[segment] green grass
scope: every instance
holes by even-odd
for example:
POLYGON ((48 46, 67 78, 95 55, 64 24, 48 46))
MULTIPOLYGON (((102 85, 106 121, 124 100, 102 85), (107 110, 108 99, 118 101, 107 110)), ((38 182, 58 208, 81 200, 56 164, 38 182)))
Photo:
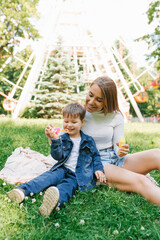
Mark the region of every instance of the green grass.
MULTIPOLYGON (((48 218, 44 218, 39 214, 38 209, 41 204, 43 196, 37 194, 24 201, 23 206, 18 205, 14 203, 5 200, 6 192, 14 187, 10 184, 3 185, 4 181, 0 179, 0 239, 14 240, 23 239, 37 240, 44 239, 50 240, 51 239, 80 240, 121 239, 125 240, 132 239, 160 239, 160 207, 150 203, 138 194, 119 192, 118 190, 110 188, 106 186, 98 186, 91 191, 82 193, 78 192, 63 209, 54 213, 48 218), (32 203, 32 198, 36 198, 36 202, 32 203), (80 220, 84 220, 84 225, 80 224, 80 220), (59 222, 59 227, 54 226, 59 222)), ((46 120, 14 120, 0 119, 0 169, 3 168, 6 160, 18 146, 26 147, 28 146, 33 150, 35 150, 47 156, 50 151, 50 147, 44 133, 45 126, 52 121, 46 120)), ((158 148, 160 145, 160 124, 146 123, 129 123, 125 125, 125 132, 127 143, 129 143, 131 152, 135 152, 145 150, 151 148, 158 148)), ((153 170, 152 174, 160 183, 159 173, 153 170)), ((61 121, 54 121, 56 126, 61 126, 61 121)))

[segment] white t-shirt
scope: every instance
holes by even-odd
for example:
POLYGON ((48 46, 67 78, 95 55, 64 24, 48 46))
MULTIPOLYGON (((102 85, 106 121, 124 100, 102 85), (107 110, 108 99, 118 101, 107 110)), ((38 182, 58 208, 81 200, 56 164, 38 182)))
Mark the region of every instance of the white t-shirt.
POLYGON ((118 112, 109 113, 105 116, 103 112, 99 112, 91 113, 87 111, 86 110, 85 121, 85 122, 81 129, 86 134, 92 136, 95 141, 98 150, 106 148, 108 148, 114 145, 116 146, 116 142, 119 142, 120 137, 124 137, 124 120, 122 114, 118 112))
POLYGON ((73 146, 70 157, 69 158, 65 164, 64 165, 64 166, 74 172, 75 172, 76 167, 79 154, 79 149, 80 145, 81 137, 77 138, 70 138, 72 141, 73 142, 73 146))

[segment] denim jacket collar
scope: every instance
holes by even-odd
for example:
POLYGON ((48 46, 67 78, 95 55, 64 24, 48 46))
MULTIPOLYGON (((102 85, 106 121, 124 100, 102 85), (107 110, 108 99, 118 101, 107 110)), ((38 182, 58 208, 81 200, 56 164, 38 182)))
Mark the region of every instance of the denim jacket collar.
MULTIPOLYGON (((81 145, 83 142, 87 142, 87 137, 80 129, 81 141, 81 145)), ((69 133, 64 133, 66 134, 61 135, 62 139, 62 141, 64 140, 67 141, 65 140, 72 142, 68 134, 69 133)))

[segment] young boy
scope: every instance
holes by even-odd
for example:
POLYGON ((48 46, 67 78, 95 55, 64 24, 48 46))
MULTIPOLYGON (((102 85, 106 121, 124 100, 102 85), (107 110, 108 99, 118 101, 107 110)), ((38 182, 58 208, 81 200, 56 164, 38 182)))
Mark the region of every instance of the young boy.
POLYGON ((81 191, 88 190, 96 185, 95 176, 101 182, 105 182, 106 180, 105 176, 99 153, 92 137, 86 135, 80 130, 84 122, 85 110, 83 106, 78 103, 71 103, 66 105, 63 111, 63 129, 67 129, 68 133, 58 136, 53 125, 51 124, 47 126, 45 131, 46 135, 49 139, 51 144, 51 153, 52 157, 58 161, 50 170, 33 179, 27 183, 21 184, 18 189, 14 189, 7 193, 8 197, 13 201, 19 203, 23 201, 26 196, 32 193, 36 193, 48 188, 44 195, 42 204, 39 209, 41 214, 48 217, 59 202, 61 208, 64 203, 69 201, 70 198, 74 195, 76 190, 79 189, 81 191))

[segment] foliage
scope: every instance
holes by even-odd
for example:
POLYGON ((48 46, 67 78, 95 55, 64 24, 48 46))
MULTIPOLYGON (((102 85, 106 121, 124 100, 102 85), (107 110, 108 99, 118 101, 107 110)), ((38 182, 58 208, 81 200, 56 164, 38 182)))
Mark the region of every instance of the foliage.
MULTIPOLYGON (((157 101, 158 103, 160 99, 160 88, 153 88, 151 85, 152 78, 148 73, 144 73, 138 80, 143 87, 146 88, 146 92, 147 92, 149 97, 147 102, 143 103, 137 103, 138 106, 141 112, 144 117, 151 116, 154 114, 158 114, 159 112, 159 106, 156 105, 157 101)), ((140 68, 137 67, 136 63, 134 63, 131 57, 128 57, 125 61, 125 63, 127 66, 130 72, 133 74, 133 64, 134 64, 134 73, 137 77, 138 76, 143 72, 145 71, 145 68, 142 67, 140 68)), ((131 81, 130 77, 121 64, 119 64, 120 71, 121 71, 126 81, 127 82, 131 81)), ((126 47, 124 45, 123 48, 123 58, 124 58, 130 54, 130 53, 126 47)), ((137 90, 133 84, 130 84, 129 87, 132 94, 134 94, 138 91, 137 90)), ((130 112, 135 118, 136 116, 136 114, 134 109, 131 103, 130 104, 130 112)), ((120 42, 116 40, 115 44, 119 52, 121 51, 120 44, 120 42)), ((128 97, 126 92, 124 88, 122 88, 122 91, 124 95, 126 98, 128 97)), ((122 83, 120 82, 118 83, 119 87, 123 87, 122 83)), ((117 61, 118 63, 118 59, 116 59, 117 61)))
MULTIPOLYGON (((108 239, 112 240, 119 239, 160 239, 160 207, 152 204, 137 194, 121 192, 115 189, 100 185, 90 191, 82 193, 78 192, 62 210, 54 212, 50 217, 45 218, 40 215, 38 209, 42 202, 43 195, 38 194, 34 195, 23 202, 23 206, 5 200, 6 192, 14 188, 14 186, 0 179, 0 203, 1 211, 0 220, 1 224, 0 239, 24 240, 35 239, 44 240, 48 239, 81 240, 94 240, 108 239), (36 202, 32 203, 32 198, 36 198, 36 202), (54 226, 59 222, 59 227, 54 226)), ((33 120, 20 119, 16 120, 0 119, 0 141, 1 149, 0 156, 2 169, 6 160, 16 148, 21 146, 25 148, 28 146, 33 150, 37 151, 47 156, 50 151, 50 147, 44 133, 45 126, 53 121, 55 126, 61 126, 61 120, 55 121, 41 119, 33 120)), ((146 123, 127 123, 125 126, 125 133, 127 142, 130 146, 131 152, 135 152, 159 147, 159 136, 160 124, 146 123)), ((158 171, 153 171, 152 175, 160 183, 158 171)))
POLYGON ((23 115, 25 117, 31 113, 30 116, 42 118, 62 118, 62 110, 65 104, 71 101, 75 101, 79 100, 80 96, 78 91, 80 87, 85 85, 80 78, 80 71, 76 73, 75 65, 73 60, 69 53, 64 50, 62 46, 62 40, 59 38, 56 48, 52 51, 50 56, 48 62, 47 68, 45 70, 44 75, 40 76, 43 78, 37 83, 38 86, 35 91, 34 100, 32 100, 32 104, 31 108, 26 110, 23 115), (76 81, 76 77, 79 77, 80 80, 76 81))
MULTIPOLYGON (((16 84, 18 80, 21 75, 24 68, 24 63, 23 63, 17 59, 20 59, 25 62, 27 62, 32 52, 31 46, 27 46, 26 48, 16 54, 16 57, 18 58, 12 58, 10 62, 3 68, 3 72, 0 73, 0 91, 5 94, 8 95, 9 92, 13 92, 12 91, 14 87, 11 84, 5 81, 4 81, 3 77, 4 78, 15 84, 16 84)), ((19 84, 20 87, 24 87, 24 85, 29 73, 30 67, 28 67, 20 83, 19 84)), ((3 114, 1 113, 7 114, 7 112, 3 109, 2 104, 4 97, 3 98, 0 94, 0 113, 3 114)), ((15 99, 18 99, 20 95, 22 90, 18 88, 17 88, 15 93, 14 96, 15 99)), ((30 64, 34 63, 33 62, 33 59, 32 61, 30 64)))
POLYGON ((160 16, 160 4, 159 0, 152 0, 149 6, 147 13, 146 12, 148 19, 148 24, 152 24, 154 29, 154 30, 152 33, 145 35, 137 40, 144 40, 147 42, 148 46, 151 50, 151 52, 148 56, 148 58, 153 58, 157 59, 156 63, 156 67, 159 72, 160 68, 160 20, 159 22, 160 16))
POLYGON ((137 104, 139 105, 141 104, 142 107, 142 104, 144 104, 143 108, 143 112, 141 107, 141 111, 144 116, 151 116, 159 113, 159 109, 160 109, 156 104, 160 99, 160 88, 154 89, 153 87, 149 87, 146 91, 147 92, 149 97, 147 102, 145 103, 144 103, 137 104))
POLYGON ((37 10, 36 7, 39 1, 40 0, 18 0, 14 1, 10 0, 1 0, 0 3, 0 63, 3 63, 5 60, 5 58, 12 54, 15 47, 19 42, 21 37, 22 38, 26 38, 30 39, 30 38, 34 39, 39 37, 39 34, 30 20, 31 18, 36 17, 36 19, 39 15, 37 10))
MULTIPOLYGON (((158 88, 152 87, 152 85, 151 84, 153 79, 152 78, 148 73, 144 73, 139 80, 140 84, 145 87, 144 88, 145 90, 148 95, 148 99, 146 102, 138 103, 137 104, 141 112, 144 117, 148 117, 153 115, 155 114, 159 114, 160 108, 156 103, 160 101, 160 87, 158 88)), ((136 74, 137 76, 141 74, 145 69, 143 68, 141 68, 136 70, 136 74)), ((131 104, 130 107, 130 112, 135 118, 136 116, 136 114, 131 104)))
MULTIPOLYGON (((3 80, 4 77, 10 81, 16 83, 24 67, 22 63, 15 59, 12 59, 11 62, 4 67, 3 65, 9 57, 11 57, 16 46, 21 42, 23 38, 28 39, 36 39, 40 37, 38 32, 35 28, 31 21, 34 17, 38 18, 39 14, 36 8, 37 4, 38 4, 39 0, 18 0, 14 1, 10 0, 6 1, 7 0, 0 0, 0 64, 2 67, 0 70, 0 90, 7 95, 12 90, 13 86, 3 80)), ((30 49, 27 49, 15 55, 20 58, 26 62, 31 51, 30 49)), ((0 113, 7 113, 2 107, 2 102, 4 99, 4 97, 0 96, 0 113)), ((26 78, 28 74, 27 70, 23 79, 20 84, 22 87, 26 78)), ((20 94, 20 90, 18 88, 14 97, 18 98, 20 94)))

